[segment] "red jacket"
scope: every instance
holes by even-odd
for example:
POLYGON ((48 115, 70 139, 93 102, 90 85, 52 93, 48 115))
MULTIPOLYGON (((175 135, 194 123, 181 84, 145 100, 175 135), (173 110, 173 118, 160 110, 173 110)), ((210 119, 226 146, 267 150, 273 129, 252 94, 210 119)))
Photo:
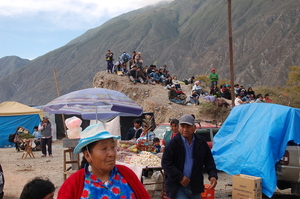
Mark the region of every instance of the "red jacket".
MULTIPOLYGON (((57 199, 80 199, 84 186, 84 168, 78 171, 70 176, 63 184, 59 190, 57 199)), ((138 199, 151 199, 148 193, 145 189, 141 182, 138 179, 135 173, 130 169, 125 166, 121 165, 116 165, 117 168, 120 173, 126 180, 138 199)))

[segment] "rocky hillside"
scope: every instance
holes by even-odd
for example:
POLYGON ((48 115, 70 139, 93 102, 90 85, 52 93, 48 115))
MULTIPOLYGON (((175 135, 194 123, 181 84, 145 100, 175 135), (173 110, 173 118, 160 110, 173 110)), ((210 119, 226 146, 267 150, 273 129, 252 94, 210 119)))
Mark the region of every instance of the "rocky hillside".
POLYGON ((3 78, 9 74, 22 67, 26 65, 31 61, 27 59, 23 59, 19 57, 15 56, 7 56, 0 59, 0 79, 3 78))
MULTIPOLYGON (((57 96, 53 73, 53 69, 56 68, 61 95, 76 90, 91 87, 91 80, 98 71, 104 71, 106 67, 105 54, 109 48, 115 53, 115 60, 125 50, 130 53, 134 50, 142 52, 144 65, 156 64, 159 68, 166 63, 172 75, 178 75, 180 79, 188 78, 193 75, 208 75, 212 67, 216 69, 221 79, 230 79, 229 70, 228 36, 227 21, 227 0, 175 0, 170 3, 141 9, 121 15, 96 28, 88 31, 80 37, 74 39, 64 46, 37 58, 24 67, 0 80, 0 102, 8 100, 14 100, 27 104, 45 104, 57 96)), ((300 62, 300 39, 299 0, 290 0, 286 1, 278 0, 232 0, 232 7, 234 64, 235 72, 235 81, 247 87, 252 86, 268 86, 285 85, 289 72, 288 67, 294 65, 298 66, 300 62)))
MULTIPOLYGON (((128 77, 119 76, 112 74, 108 74, 105 72, 98 72, 95 76, 93 82, 93 87, 105 88, 119 91, 125 94, 133 100, 139 105, 143 108, 144 112, 153 112, 155 115, 155 119, 157 123, 169 122, 169 118, 178 118, 184 114, 194 114, 197 119, 203 119, 207 120, 210 118, 203 118, 200 113, 201 106, 193 106, 195 105, 188 106, 180 105, 173 103, 168 100, 168 90, 163 86, 159 84, 155 85, 145 84, 134 84, 129 81, 128 77)), ((182 85, 183 92, 189 95, 191 91, 191 85, 182 85)))

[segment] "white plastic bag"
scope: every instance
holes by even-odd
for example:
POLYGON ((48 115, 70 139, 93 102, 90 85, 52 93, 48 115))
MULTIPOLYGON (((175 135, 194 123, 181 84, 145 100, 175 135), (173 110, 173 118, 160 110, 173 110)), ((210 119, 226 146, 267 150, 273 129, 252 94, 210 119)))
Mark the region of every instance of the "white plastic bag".
MULTIPOLYGON (((157 171, 153 173, 151 177, 152 180, 157 183, 162 182, 163 182, 163 177, 160 171, 157 171)), ((162 183, 160 184, 155 184, 154 186, 154 190, 158 191, 161 190, 162 190, 162 185, 163 187, 162 183)))

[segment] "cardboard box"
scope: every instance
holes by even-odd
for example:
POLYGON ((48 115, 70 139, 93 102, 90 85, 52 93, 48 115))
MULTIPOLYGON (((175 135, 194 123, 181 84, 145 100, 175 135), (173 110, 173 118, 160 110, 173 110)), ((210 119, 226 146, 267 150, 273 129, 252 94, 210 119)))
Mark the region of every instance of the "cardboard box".
POLYGON ((210 187, 210 185, 204 184, 205 188, 203 193, 201 193, 201 199, 214 199, 214 191, 216 190, 212 189, 208 190, 208 187, 210 187))
POLYGON ((252 176, 241 174, 237 174, 232 177, 232 198, 235 199, 262 199, 262 195, 261 178, 259 177, 252 176))

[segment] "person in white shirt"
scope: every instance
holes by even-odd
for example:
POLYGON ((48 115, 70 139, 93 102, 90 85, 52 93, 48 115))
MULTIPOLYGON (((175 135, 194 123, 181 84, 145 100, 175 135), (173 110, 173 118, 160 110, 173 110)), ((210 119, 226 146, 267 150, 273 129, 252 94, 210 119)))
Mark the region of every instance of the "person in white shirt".
POLYGON ((204 95, 205 95, 205 93, 202 89, 201 85, 201 81, 198 80, 198 82, 197 80, 192 88, 192 91, 196 91, 199 96, 204 95))
POLYGON ((174 76, 173 77, 172 81, 176 88, 176 89, 181 88, 180 83, 180 82, 177 77, 176 75, 174 76))
POLYGON ((236 97, 234 102, 236 107, 237 106, 238 106, 242 104, 249 103, 249 101, 242 101, 241 96, 240 94, 236 94, 236 97))

